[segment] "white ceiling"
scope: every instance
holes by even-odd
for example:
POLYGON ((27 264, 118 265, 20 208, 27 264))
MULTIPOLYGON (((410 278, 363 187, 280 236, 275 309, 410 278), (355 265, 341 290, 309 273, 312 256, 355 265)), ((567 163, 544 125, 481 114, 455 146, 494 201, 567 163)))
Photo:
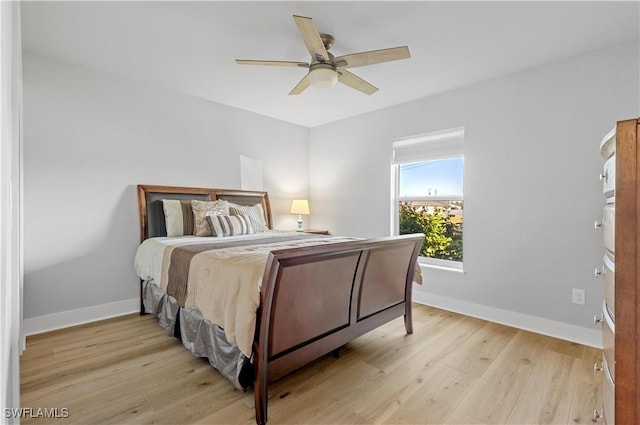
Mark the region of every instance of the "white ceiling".
POLYGON ((311 127, 413 100, 614 44, 640 40, 640 2, 433 2, 429 1, 391 2, 369 1, 235 2, 200 1, 196 2, 27 2, 22 3, 24 50, 107 73, 148 83, 304 126, 311 127), (309 61, 309 56, 292 17, 294 14, 312 17, 319 31, 332 34, 336 40, 331 52, 336 55, 406 45, 410 47, 411 59, 356 68, 351 71, 381 89, 373 95, 367 96, 340 84, 330 89, 310 88, 299 96, 288 96, 289 92, 305 74, 305 69, 236 65, 235 58, 309 61))

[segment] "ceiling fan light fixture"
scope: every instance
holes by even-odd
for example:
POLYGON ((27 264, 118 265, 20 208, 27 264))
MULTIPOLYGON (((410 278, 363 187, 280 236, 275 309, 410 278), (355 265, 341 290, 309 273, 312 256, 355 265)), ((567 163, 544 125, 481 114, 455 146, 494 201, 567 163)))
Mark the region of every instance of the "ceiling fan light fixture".
POLYGON ((309 81, 312 86, 320 88, 329 88, 334 86, 338 80, 338 74, 334 68, 330 66, 324 66, 320 67, 315 67, 309 71, 309 81))
POLYGON ((328 51, 334 44, 334 37, 325 33, 319 33, 311 18, 302 16, 294 15, 294 19, 311 58, 310 62, 271 60, 254 60, 236 59, 236 63, 243 65, 258 65, 295 67, 308 69, 307 73, 289 93, 289 95, 299 95, 310 86, 325 88, 333 87, 338 81, 366 95, 372 95, 379 89, 346 69, 410 58, 409 48, 404 46, 353 53, 336 57, 328 51))

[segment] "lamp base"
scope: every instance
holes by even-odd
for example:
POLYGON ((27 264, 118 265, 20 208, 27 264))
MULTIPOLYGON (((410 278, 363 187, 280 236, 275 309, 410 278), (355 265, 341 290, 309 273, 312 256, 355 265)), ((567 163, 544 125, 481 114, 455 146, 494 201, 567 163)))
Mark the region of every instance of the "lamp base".
POLYGON ((298 216, 297 225, 297 229, 298 231, 302 231, 303 229, 303 220, 302 215, 300 215, 298 216))

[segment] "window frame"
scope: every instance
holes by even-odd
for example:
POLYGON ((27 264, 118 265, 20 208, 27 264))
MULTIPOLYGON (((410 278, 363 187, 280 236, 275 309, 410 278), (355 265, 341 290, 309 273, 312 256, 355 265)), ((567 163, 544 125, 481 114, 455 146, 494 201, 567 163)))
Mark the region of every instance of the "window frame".
MULTIPOLYGON (((393 158, 391 166, 391 235, 399 235, 399 203, 405 201, 464 201, 464 166, 463 169, 463 195, 400 196, 400 164, 421 163, 439 159, 460 158, 464 159, 464 126, 452 129, 439 131, 395 140, 392 145, 393 158), (423 149, 419 153, 420 158, 413 161, 395 161, 397 150, 408 146, 416 146, 423 149), (444 147, 449 140, 457 145, 450 149, 444 147), (433 146, 433 157, 429 158, 429 145, 433 146)), ((419 264, 433 268, 452 271, 463 272, 464 260, 458 261, 419 256, 418 260, 419 264)), ((462 231, 464 248, 465 232, 462 231)))

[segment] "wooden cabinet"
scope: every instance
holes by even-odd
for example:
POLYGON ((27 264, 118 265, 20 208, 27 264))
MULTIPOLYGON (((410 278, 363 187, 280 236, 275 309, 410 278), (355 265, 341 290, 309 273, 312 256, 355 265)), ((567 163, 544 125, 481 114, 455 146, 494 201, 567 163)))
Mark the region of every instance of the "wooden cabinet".
POLYGON ((603 230, 604 264, 600 274, 604 274, 603 287, 604 294, 603 317, 603 358, 602 369, 604 376, 602 387, 603 408, 601 414, 605 423, 632 424, 640 423, 640 327, 640 199, 638 182, 640 174, 639 119, 618 122, 615 129, 607 135, 601 144, 601 154, 606 160, 601 174, 605 204, 602 221, 598 226, 603 230))

